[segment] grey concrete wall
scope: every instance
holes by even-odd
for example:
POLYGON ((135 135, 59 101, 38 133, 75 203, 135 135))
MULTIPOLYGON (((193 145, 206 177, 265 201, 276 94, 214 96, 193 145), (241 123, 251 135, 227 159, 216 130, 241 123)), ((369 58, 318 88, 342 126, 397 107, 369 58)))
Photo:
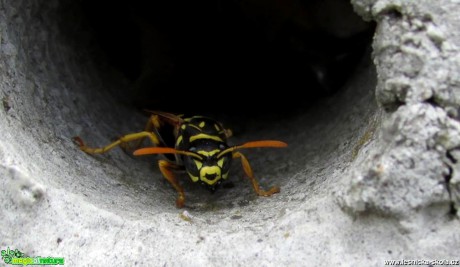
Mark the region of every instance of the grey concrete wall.
MULTIPOLYGON (((144 117, 123 101, 123 81, 113 80, 109 69, 80 49, 85 47, 85 34, 63 24, 63 17, 78 16, 72 12, 72 2, 56 1, 2 1, 0 9, 0 94, 3 107, 0 111, 0 159, 1 209, 0 249, 16 248, 31 256, 65 257, 66 264, 76 266, 99 265, 100 260, 116 266, 136 265, 149 266, 257 265, 262 266, 382 266, 387 259, 458 259, 459 235, 458 209, 460 204, 459 165, 460 126, 458 121, 459 95, 459 21, 460 3, 454 0, 432 1, 352 1, 356 12, 366 19, 378 22, 371 59, 367 58, 342 90, 333 97, 316 104, 303 114, 287 118, 272 125, 251 123, 246 132, 234 138, 233 143, 261 139, 278 139, 286 141, 291 146, 282 150, 267 149, 248 152, 254 171, 263 186, 280 185, 281 193, 268 198, 256 197, 236 163, 233 169, 233 186, 212 195, 192 185, 186 185, 187 205, 182 211, 173 206, 177 194, 163 179, 156 165, 156 157, 141 159, 132 157, 119 150, 98 157, 83 154, 70 139, 77 134, 93 145, 105 145, 115 136, 140 130, 144 125, 144 117), (69 34, 81 34, 81 43, 72 43, 69 34), (186 221, 180 216, 185 210, 194 217, 186 221)), ((84 23, 73 19, 75 29, 84 28, 84 23)))

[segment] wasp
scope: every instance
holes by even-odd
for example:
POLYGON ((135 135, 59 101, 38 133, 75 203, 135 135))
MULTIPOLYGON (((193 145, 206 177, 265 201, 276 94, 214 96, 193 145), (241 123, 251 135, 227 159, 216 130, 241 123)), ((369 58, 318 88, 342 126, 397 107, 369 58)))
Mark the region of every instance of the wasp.
POLYGON ((176 201, 176 206, 181 209, 185 203, 185 193, 176 176, 175 171, 185 171, 193 183, 199 183, 211 191, 215 191, 222 181, 228 178, 233 159, 240 159, 244 171, 249 179, 256 194, 260 196, 268 196, 280 192, 280 188, 275 186, 266 191, 261 189, 247 158, 239 150, 249 148, 270 147, 279 148, 288 146, 284 142, 272 140, 253 141, 234 146, 228 146, 227 139, 233 135, 231 130, 224 128, 222 124, 215 120, 204 116, 196 116, 185 118, 180 115, 157 111, 149 111, 151 115, 144 131, 125 135, 114 142, 102 148, 93 148, 86 146, 80 137, 74 137, 74 141, 78 144, 80 149, 89 154, 102 154, 118 146, 126 148, 127 143, 136 142, 136 149, 133 154, 137 156, 155 154, 162 154, 167 158, 158 161, 159 168, 163 176, 175 189, 179 195, 176 201), (168 143, 160 134, 161 129, 165 129, 167 124, 171 130, 174 138, 174 145, 168 143), (139 148, 146 138, 154 145, 150 147, 139 148))

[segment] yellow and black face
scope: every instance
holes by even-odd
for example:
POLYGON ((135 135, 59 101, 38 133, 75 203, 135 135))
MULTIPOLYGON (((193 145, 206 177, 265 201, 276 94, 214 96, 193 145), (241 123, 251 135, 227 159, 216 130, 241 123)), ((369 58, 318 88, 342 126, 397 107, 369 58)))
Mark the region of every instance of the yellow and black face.
POLYGON ((232 153, 228 153, 220 154, 229 147, 226 144, 213 141, 214 140, 200 140, 200 141, 192 143, 188 151, 198 155, 196 156, 183 156, 183 163, 188 174, 193 182, 200 182, 213 192, 216 188, 216 186, 220 184, 223 179, 227 179, 232 160, 232 153))
POLYGON ((225 129, 219 122, 209 118, 201 116, 197 116, 189 118, 185 118, 183 122, 178 128, 178 132, 175 147, 177 150, 186 151, 191 154, 180 156, 187 172, 193 182, 200 182, 213 192, 217 185, 221 183, 222 179, 226 179, 229 171, 232 159, 232 153, 220 153, 229 148, 226 141, 229 131, 225 129))

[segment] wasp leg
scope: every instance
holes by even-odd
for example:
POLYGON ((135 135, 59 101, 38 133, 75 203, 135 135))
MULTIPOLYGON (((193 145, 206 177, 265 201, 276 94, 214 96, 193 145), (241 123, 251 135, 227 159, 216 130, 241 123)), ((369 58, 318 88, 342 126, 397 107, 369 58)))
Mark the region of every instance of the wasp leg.
POLYGON ((278 193, 280 192, 280 188, 275 186, 270 189, 271 190, 265 191, 261 189, 260 190, 259 184, 258 182, 254 176, 252 169, 247 159, 242 153, 238 152, 234 152, 233 154, 233 158, 240 158, 244 170, 246 174, 249 178, 256 193, 260 196, 270 196, 273 194, 278 193))
POLYGON ((177 164, 171 163, 165 160, 159 160, 159 162, 158 162, 160 170, 163 175, 171 184, 176 190, 179 194, 179 196, 176 201, 176 206, 181 209, 184 205, 185 201, 185 196, 183 188, 181 187, 176 178, 172 170, 182 170, 183 168, 177 164))
POLYGON ((144 131, 144 132, 135 133, 126 135, 122 137, 116 141, 104 147, 100 148, 92 148, 85 145, 83 141, 80 137, 74 137, 73 139, 79 146, 81 150, 87 153, 92 154, 101 154, 106 152, 118 146, 128 142, 135 141, 140 139, 149 138, 153 144, 158 145, 160 144, 158 137, 154 134, 153 133, 144 131))
MULTIPOLYGON (((160 130, 161 125, 160 120, 158 115, 151 115, 148 121, 147 122, 144 132, 149 132, 153 133, 155 131, 156 134, 159 128, 160 130)), ((138 148, 141 147, 143 141, 145 140, 146 136, 145 137, 139 138, 132 148, 134 148, 133 150, 138 148)), ((156 142, 155 145, 157 145, 161 142, 160 141, 159 139, 157 144, 156 142)), ((123 147, 123 149, 126 149, 126 147, 123 147)))

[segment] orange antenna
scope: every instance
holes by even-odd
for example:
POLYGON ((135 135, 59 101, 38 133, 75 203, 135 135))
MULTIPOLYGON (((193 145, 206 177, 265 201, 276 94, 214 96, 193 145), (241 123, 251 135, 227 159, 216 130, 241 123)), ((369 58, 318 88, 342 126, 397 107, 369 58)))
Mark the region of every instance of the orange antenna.
POLYGON ((284 142, 275 140, 262 140, 260 141, 254 141, 245 143, 241 145, 231 147, 219 153, 217 157, 219 158, 225 154, 232 152, 239 149, 248 148, 254 148, 269 147, 280 148, 289 146, 284 142))
POLYGON ((133 155, 138 156, 142 155, 159 154, 180 154, 189 156, 197 158, 201 160, 203 159, 201 156, 195 153, 187 151, 179 150, 173 149, 175 148, 163 147, 148 147, 146 148, 142 148, 134 151, 133 155))

